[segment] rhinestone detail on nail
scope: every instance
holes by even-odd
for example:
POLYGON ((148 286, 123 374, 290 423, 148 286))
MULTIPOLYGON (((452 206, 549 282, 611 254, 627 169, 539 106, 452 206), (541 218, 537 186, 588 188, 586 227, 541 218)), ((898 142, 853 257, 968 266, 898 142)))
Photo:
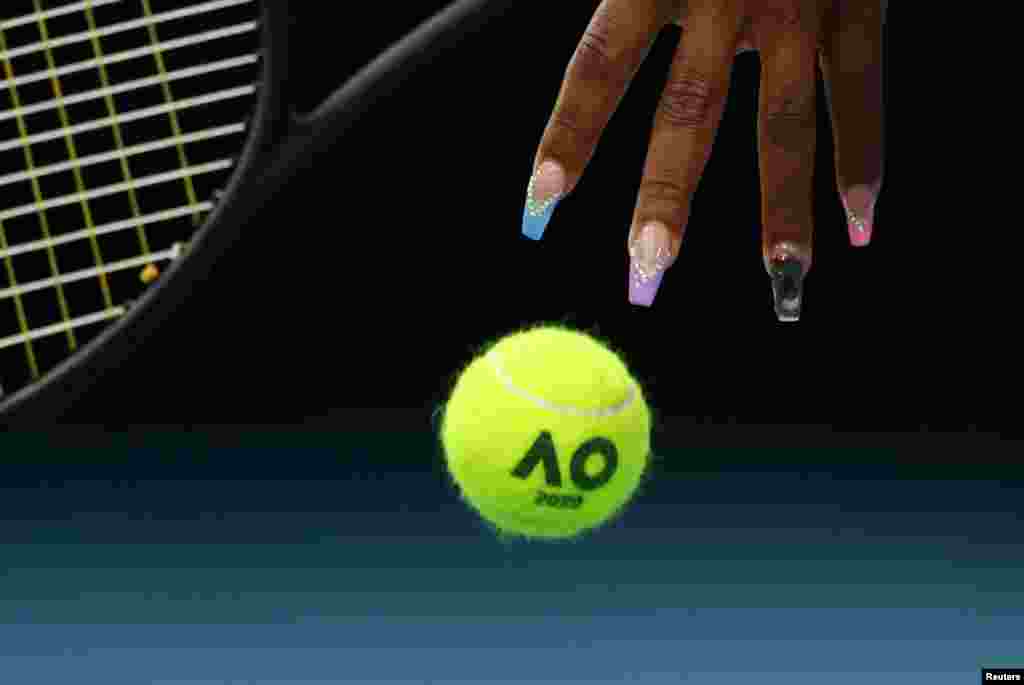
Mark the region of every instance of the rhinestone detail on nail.
POLYGON ((637 260, 635 247, 631 246, 629 251, 632 259, 632 267, 631 272, 633 280, 637 285, 642 285, 658 277, 668 267, 669 257, 669 253, 662 248, 658 249, 653 270, 645 269, 643 265, 637 260))
POLYGON ((529 181, 526 206, 527 212, 530 216, 539 217, 545 214, 551 207, 556 202, 562 197, 562 193, 557 193, 542 203, 538 203, 534 198, 534 193, 536 178, 535 174, 529 181))
POLYGON ((855 228, 862 233, 866 232, 866 224, 864 220, 856 215, 853 211, 848 210, 847 215, 848 219, 851 224, 855 228))

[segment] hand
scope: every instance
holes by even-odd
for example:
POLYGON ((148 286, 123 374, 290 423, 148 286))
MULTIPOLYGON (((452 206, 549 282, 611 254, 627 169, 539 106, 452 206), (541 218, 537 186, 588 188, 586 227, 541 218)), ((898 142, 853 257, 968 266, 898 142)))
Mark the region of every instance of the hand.
POLYGON ((562 88, 536 156, 524 214, 523 234, 540 239, 559 201, 576 187, 611 116, 658 34, 668 24, 679 24, 684 30, 657 113, 627 246, 630 255, 629 296, 634 305, 651 306, 665 271, 676 261, 690 212, 691 199, 710 155, 715 134, 725 106, 734 55, 747 50, 758 51, 762 64, 758 127, 763 229, 762 242, 765 265, 771 277, 779 320, 799 319, 804 279, 812 263, 812 190, 816 129, 816 62, 820 61, 826 83, 835 140, 837 181, 848 216, 850 243, 865 246, 871 239, 874 206, 881 186, 883 167, 882 110, 882 33, 887 2, 881 0, 603 0, 568 66, 562 88))

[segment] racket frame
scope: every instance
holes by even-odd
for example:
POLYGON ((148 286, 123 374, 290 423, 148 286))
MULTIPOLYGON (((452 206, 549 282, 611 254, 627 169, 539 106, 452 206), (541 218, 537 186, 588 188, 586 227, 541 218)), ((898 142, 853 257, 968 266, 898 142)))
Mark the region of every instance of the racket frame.
POLYGON ((73 356, 57 365, 37 382, 0 399, 0 424, 53 424, 56 416, 136 346, 141 345, 190 293, 193 284, 208 275, 217 259, 236 241, 246 226, 260 220, 260 209, 299 172, 314 165, 318 157, 333 149, 365 112, 403 84, 415 69, 429 62, 498 15, 518 5, 514 0, 457 0, 420 25, 344 83, 313 111, 302 116, 286 109, 292 23, 287 0, 261 0, 263 55, 259 87, 249 140, 223 196, 202 227, 195 232, 185 255, 171 263, 163 276, 134 302, 129 312, 98 335, 73 356))
POLYGON ((192 285, 209 275, 213 265, 239 237, 245 223, 231 218, 250 215, 268 202, 267 196, 239 190, 254 186, 273 149, 273 143, 284 135, 288 125, 282 106, 284 89, 287 82, 291 18, 285 2, 274 0, 255 0, 259 7, 260 58, 254 108, 246 124, 247 138, 226 185, 206 220, 190 237, 182 255, 166 264, 161 277, 130 303, 128 311, 73 354, 47 371, 37 381, 0 398, 0 416, 6 422, 51 422, 56 413, 89 387, 135 347, 142 344, 165 319, 188 298, 192 285))

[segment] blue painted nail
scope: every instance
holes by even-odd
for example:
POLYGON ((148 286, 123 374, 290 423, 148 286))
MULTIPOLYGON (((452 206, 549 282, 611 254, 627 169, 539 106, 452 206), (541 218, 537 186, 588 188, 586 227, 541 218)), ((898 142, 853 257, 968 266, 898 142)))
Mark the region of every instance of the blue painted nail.
POLYGON ((564 194, 566 183, 566 174, 563 168, 556 162, 549 160, 541 164, 531 179, 528 188, 526 203, 524 211, 522 232, 527 237, 533 240, 541 240, 553 214, 564 194))

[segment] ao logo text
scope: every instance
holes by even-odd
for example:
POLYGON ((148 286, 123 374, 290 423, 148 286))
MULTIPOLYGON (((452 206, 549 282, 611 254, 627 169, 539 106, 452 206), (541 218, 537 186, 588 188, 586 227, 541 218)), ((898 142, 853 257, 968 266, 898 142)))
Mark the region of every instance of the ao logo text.
MULTIPOLYGON (((568 477, 577 490, 587 492, 595 490, 609 482, 617 470, 619 463, 618 452, 613 442, 604 437, 593 437, 581 444, 574 452, 569 462, 568 477), (601 461, 601 469, 593 473, 587 468, 596 458, 601 461)), ((543 469, 545 484, 551 488, 562 488, 563 478, 555 446, 550 431, 542 431, 512 472, 512 476, 526 481, 538 466, 543 469)), ((534 502, 538 506, 572 509, 579 508, 583 502, 583 495, 555 493, 540 490, 534 502)))

